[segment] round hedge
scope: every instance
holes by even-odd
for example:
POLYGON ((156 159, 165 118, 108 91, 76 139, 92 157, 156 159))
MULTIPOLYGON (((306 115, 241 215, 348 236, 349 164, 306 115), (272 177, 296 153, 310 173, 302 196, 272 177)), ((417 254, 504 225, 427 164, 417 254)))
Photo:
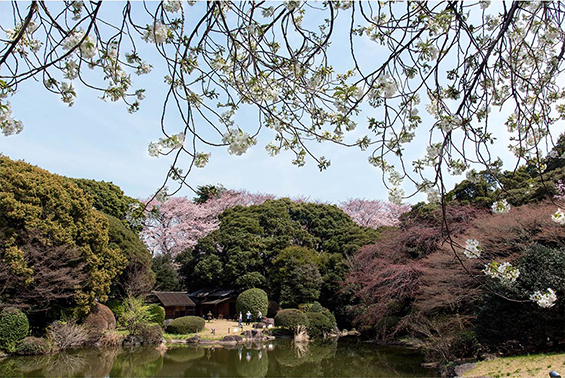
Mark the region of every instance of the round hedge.
POLYGON ((14 351, 16 343, 26 337, 29 331, 29 323, 27 317, 23 312, 15 308, 10 307, 3 309, 0 313, 0 348, 10 352, 14 351))
POLYGON ((268 310, 268 297, 265 291, 257 288, 252 288, 254 289, 249 289, 243 292, 237 297, 236 304, 236 314, 242 313, 245 320, 245 314, 249 311, 254 319, 257 315, 260 310, 262 315, 266 317, 268 310))
POLYGON ((172 334, 183 334, 196 333, 201 331, 204 329, 205 321, 204 319, 196 316, 186 316, 177 318, 170 322, 167 327, 166 332, 172 334))
POLYGON ((163 331, 162 327, 157 324, 144 324, 140 329, 137 335, 143 345, 152 345, 161 344, 163 337, 163 331))
POLYGON ((275 317, 275 325, 279 327, 294 331, 298 326, 309 326, 309 320, 305 313, 297 309, 285 309, 279 311, 275 317))
POLYGON ((329 318, 325 315, 320 312, 310 312, 306 313, 309 323, 307 327, 307 331, 309 336, 314 337, 320 337, 324 335, 324 333, 329 333, 333 330, 334 326, 329 318))
POLYGON ((51 345, 48 340, 43 338, 31 337, 26 337, 18 343, 15 349, 15 354, 20 355, 41 355, 49 353, 51 350, 51 345))
POLYGON ((164 326, 165 316, 165 309, 162 307, 156 304, 152 304, 148 306, 147 305, 146 310, 149 315, 149 320, 150 322, 159 324, 162 328, 164 326))

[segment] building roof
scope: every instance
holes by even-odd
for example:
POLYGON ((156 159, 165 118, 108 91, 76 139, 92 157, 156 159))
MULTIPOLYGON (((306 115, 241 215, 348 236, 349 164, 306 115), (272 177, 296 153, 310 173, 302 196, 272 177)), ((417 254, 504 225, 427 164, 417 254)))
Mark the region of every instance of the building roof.
POLYGON ((166 307, 171 306, 181 306, 194 307, 195 303, 191 300, 185 292, 152 292, 158 299, 162 304, 162 305, 166 307))
POLYGON ((236 292, 236 289, 210 288, 204 288, 188 294, 189 297, 200 299, 211 298, 220 298, 228 296, 236 292))
POLYGON ((203 306, 204 304, 215 305, 231 299, 228 297, 224 298, 222 298, 210 301, 202 302, 203 306))

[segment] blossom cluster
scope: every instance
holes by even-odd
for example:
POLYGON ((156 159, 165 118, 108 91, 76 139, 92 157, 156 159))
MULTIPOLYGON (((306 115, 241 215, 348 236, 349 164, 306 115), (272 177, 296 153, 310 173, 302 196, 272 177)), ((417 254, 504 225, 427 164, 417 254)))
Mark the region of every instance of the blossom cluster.
POLYGON ((203 168, 209 161, 209 159, 211 155, 211 153, 196 153, 194 157, 194 165, 198 168, 203 168))
POLYGON ((228 149, 228 153, 240 156, 246 152, 248 148, 256 144, 256 139, 252 137, 248 134, 239 129, 235 130, 231 129, 223 135, 222 142, 229 145, 228 149))
POLYGON ((21 121, 14 119, 12 115, 12 110, 9 102, 2 103, 0 99, 0 129, 5 136, 8 136, 20 133, 23 129, 23 125, 21 121))
POLYGON ((505 262, 501 264, 497 262, 492 262, 487 264, 483 270, 484 273, 494 279, 499 279, 502 283, 507 285, 515 282, 519 276, 521 272, 517 268, 512 266, 509 262, 505 262))
POLYGON ((156 21, 153 25, 147 25, 146 28, 145 33, 142 38, 147 42, 151 42, 156 44, 160 44, 165 42, 169 35, 169 28, 160 22, 156 21))
POLYGON ((553 214, 551 216, 552 221, 553 221, 559 224, 560 225, 565 225, 565 214, 561 208, 557 208, 559 209, 553 214))
POLYGON ((71 51, 80 45, 79 49, 81 56, 88 59, 92 59, 98 52, 96 44, 96 39, 89 35, 85 35, 85 32, 81 29, 73 32, 67 36, 63 42, 63 49, 71 51))
MULTIPOLYGON (((23 56, 27 55, 26 48, 29 48, 32 52, 37 53, 40 49, 43 44, 42 42, 38 40, 33 38, 33 34, 37 29, 38 27, 35 22, 31 20, 21 36, 16 47, 16 51, 23 56)), ((15 40, 19 34, 24 23, 19 23, 15 29, 6 29, 6 36, 9 41, 15 40)))
POLYGON ((185 137, 185 133, 180 133, 171 136, 167 138, 160 138, 158 142, 153 142, 149 143, 148 150, 149 155, 153 157, 158 157, 162 154, 166 154, 169 152, 162 152, 166 149, 170 150, 169 151, 180 148, 184 145, 185 137))
POLYGON ((509 212, 511 207, 508 203, 507 200, 503 199, 504 200, 497 201, 492 204, 491 208, 493 212, 493 213, 498 214, 507 213, 509 212))
POLYGON ((540 291, 536 291, 530 296, 530 300, 531 300, 537 303, 540 307, 545 308, 549 308, 553 306, 557 300, 557 297, 554 291, 550 288, 548 288, 546 293, 541 293, 540 291))
POLYGON ((182 7, 182 1, 168 0, 164 2, 163 5, 164 10, 171 13, 175 13, 179 11, 182 7))
POLYGON ((479 241, 475 239, 467 239, 465 248, 463 251, 464 255, 468 258, 472 259, 479 258, 481 254, 482 249, 480 245, 479 246, 479 241))

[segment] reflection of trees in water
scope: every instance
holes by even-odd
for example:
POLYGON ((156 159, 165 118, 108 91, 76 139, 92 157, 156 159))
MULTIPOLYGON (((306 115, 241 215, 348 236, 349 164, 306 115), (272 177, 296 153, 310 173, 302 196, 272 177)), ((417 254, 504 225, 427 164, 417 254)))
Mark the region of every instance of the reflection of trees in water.
POLYGON ((113 366, 110 373, 111 376, 128 377, 155 377, 163 367, 163 358, 161 352, 154 347, 140 347, 138 348, 130 348, 122 349, 120 353, 115 358, 113 366))
POLYGON ((277 366, 273 366, 273 374, 279 376, 323 376, 323 367, 322 360, 330 359, 336 355, 337 343, 286 343, 277 346, 271 354, 277 362, 277 366))
POLYGON ((312 343, 296 346, 290 341, 281 341, 272 342, 274 349, 267 347, 272 343, 240 345, 230 350, 222 348, 191 346, 170 349, 165 352, 151 348, 117 349, 87 349, 42 356, 10 357, 0 361, 0 377, 42 376, 53 377, 102 377, 106 376, 125 377, 200 377, 205 376, 228 377, 238 376, 245 377, 263 377, 267 375, 283 377, 318 376, 334 377, 361 376, 379 377, 410 376, 432 376, 434 372, 422 369, 419 365, 421 358, 416 352, 400 348, 384 348, 373 345, 346 343, 312 343))
POLYGON ((385 348, 372 345, 345 343, 338 346, 336 353, 335 358, 329 360, 324 363, 323 375, 328 376, 362 376, 385 377, 428 376, 433 376, 434 372, 426 370, 420 367, 421 357, 417 352, 400 348, 385 348), (353 363, 358 361, 362 363, 353 363))
POLYGON ((85 376, 104 377, 109 375, 113 364, 115 356, 119 353, 119 349, 83 349, 79 350, 65 351, 51 355, 12 357, 0 362, 0 376, 5 377, 10 377, 26 375, 54 377, 85 376))
POLYGON ((81 351, 73 351, 71 352, 61 352, 47 357, 49 357, 42 371, 43 374, 50 377, 63 377, 78 376, 85 368, 88 362, 81 351))
POLYGON ((81 355, 86 361, 84 367, 81 371, 82 374, 87 377, 107 377, 110 373, 117 355, 121 352, 121 348, 106 348, 102 349, 89 349, 81 351, 81 355))
POLYGON ((205 352, 204 348, 192 347, 181 347, 177 348, 173 348, 169 349, 165 352, 164 358, 166 362, 171 361, 181 363, 187 362, 199 359, 205 356, 205 352))
POLYGON ((268 354, 263 348, 255 349, 245 349, 241 351, 244 356, 240 361, 239 357, 235 362, 235 369, 238 375, 242 377, 264 377, 267 373, 269 367, 269 363, 268 354))
POLYGON ((11 357, 3 359, 0 359, 0 377, 19 377, 26 373, 29 375, 40 375, 43 368, 46 364, 46 360, 48 360, 49 356, 28 356, 24 357, 11 357))

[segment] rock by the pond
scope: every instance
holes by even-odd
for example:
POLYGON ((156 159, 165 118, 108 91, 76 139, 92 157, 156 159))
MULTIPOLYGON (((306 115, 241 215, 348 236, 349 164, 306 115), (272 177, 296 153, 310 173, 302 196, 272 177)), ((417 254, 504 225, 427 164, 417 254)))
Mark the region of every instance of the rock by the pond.
POLYGON ((167 326, 175 319, 165 319, 164 322, 164 328, 166 331, 167 326))
POLYGON ((262 323, 257 323, 253 324, 253 328, 257 329, 261 329, 266 328, 266 324, 261 322, 262 323))
POLYGON ((265 318, 264 317, 263 322, 266 326, 272 325, 273 326, 275 325, 275 321, 274 318, 265 318))
POLYGON ((141 338, 131 335, 127 335, 124 339, 122 345, 125 347, 139 346, 143 344, 142 343, 141 338))
POLYGON ((241 336, 237 335, 228 335, 223 337, 222 341, 231 341, 240 342, 244 339, 241 336))
POLYGON ((259 339, 263 339, 263 335, 262 330, 253 329, 251 330, 246 330, 242 335, 248 340, 253 340, 253 339, 257 340, 259 339))
POLYGON ((191 344, 195 343, 199 343, 200 341, 200 337, 197 335, 194 336, 186 339, 186 343, 191 344))
POLYGON ((361 334, 361 333, 355 330, 351 330, 353 331, 345 331, 341 332, 340 337, 345 338, 355 338, 360 336, 361 334))

